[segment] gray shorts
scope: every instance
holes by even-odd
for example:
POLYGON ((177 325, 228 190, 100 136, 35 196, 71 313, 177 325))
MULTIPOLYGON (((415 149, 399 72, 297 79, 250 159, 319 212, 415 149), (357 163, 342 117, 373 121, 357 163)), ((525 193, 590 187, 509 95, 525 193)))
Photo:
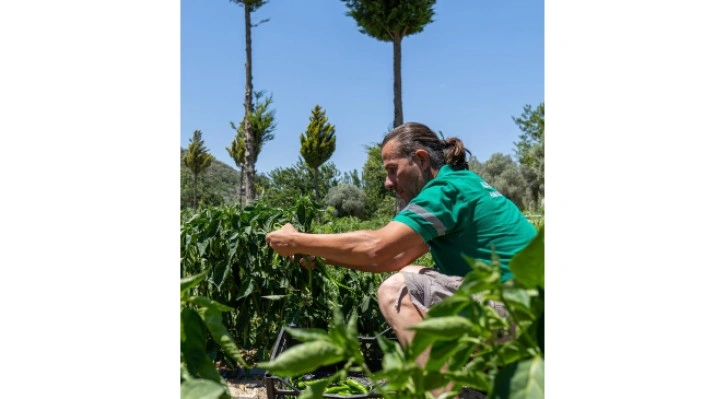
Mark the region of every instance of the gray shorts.
MULTIPOLYGON (((416 272, 403 272, 403 274, 406 284, 402 286, 398 296, 397 309, 400 308, 400 302, 403 295, 403 289, 406 288, 413 303, 425 313, 427 313, 433 305, 452 295, 460 286, 464 277, 456 276, 451 276, 443 274, 434 269, 428 268, 424 268, 416 272)), ((497 341, 501 343, 507 341, 515 335, 516 325, 512 322, 508 331, 497 331, 497 341)), ((508 313, 502 303, 496 301, 488 300, 487 304, 496 310, 501 317, 508 317, 508 313)))
POLYGON ((446 275, 430 268, 424 268, 416 272, 402 272, 406 283, 405 287, 401 286, 401 291, 398 296, 397 310, 400 306, 400 301, 402 297, 403 289, 407 287, 412 302, 424 312, 428 312, 431 307, 445 298, 451 296, 460 286, 464 277, 446 275))

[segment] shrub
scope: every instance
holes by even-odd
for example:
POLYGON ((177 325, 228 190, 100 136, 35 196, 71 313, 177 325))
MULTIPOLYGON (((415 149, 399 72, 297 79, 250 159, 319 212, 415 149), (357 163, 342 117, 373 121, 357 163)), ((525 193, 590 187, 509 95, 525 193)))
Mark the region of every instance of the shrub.
POLYGON ((339 217, 346 216, 355 216, 360 218, 364 217, 365 211, 365 194, 363 190, 351 184, 341 184, 330 189, 324 199, 323 203, 327 206, 332 206, 335 210, 335 216, 339 217))

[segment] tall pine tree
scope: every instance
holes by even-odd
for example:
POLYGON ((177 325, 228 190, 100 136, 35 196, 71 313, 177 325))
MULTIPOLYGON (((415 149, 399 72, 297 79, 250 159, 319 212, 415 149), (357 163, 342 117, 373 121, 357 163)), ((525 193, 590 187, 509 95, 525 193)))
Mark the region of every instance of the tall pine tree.
MULTIPOLYGON (((253 26, 251 22, 251 13, 255 11, 266 3, 268 0, 229 0, 244 7, 245 42, 245 98, 244 102, 245 116, 243 126, 245 134, 245 151, 244 156, 245 190, 246 202, 251 203, 256 198, 255 185, 255 165, 254 158, 256 143, 251 123, 248 116, 254 112, 253 104, 252 63, 252 50, 251 29, 253 26)), ((259 23, 267 22, 265 19, 259 23)))
POLYGON ((198 206, 198 177, 204 170, 210 166, 213 159, 213 157, 208 151, 202 139, 202 134, 201 130, 195 130, 189 144, 186 155, 184 157, 184 163, 187 168, 189 168, 193 176, 193 208, 196 210, 198 206))
POLYGON ((432 21, 434 14, 433 6, 436 0, 401 0, 397 1, 383 0, 342 0, 349 10, 347 14, 355 19, 360 32, 379 40, 393 43, 394 100, 394 115, 393 128, 403 124, 401 61, 401 44, 404 37, 410 35, 422 32, 425 26, 432 21))
POLYGON ((306 132, 300 135, 301 148, 300 152, 306 163, 314 172, 314 182, 316 203, 319 200, 319 190, 318 186, 319 176, 319 169, 332 155, 336 147, 335 126, 330 124, 324 110, 317 104, 312 111, 306 132))

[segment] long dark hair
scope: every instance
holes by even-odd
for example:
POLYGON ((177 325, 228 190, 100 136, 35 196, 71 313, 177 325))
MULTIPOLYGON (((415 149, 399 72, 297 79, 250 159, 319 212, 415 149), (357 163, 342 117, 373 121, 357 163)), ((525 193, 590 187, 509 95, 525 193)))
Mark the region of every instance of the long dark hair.
POLYGON ((462 141, 456 137, 452 137, 442 140, 429 128, 425 125, 415 122, 407 122, 390 131, 384 138, 380 147, 382 147, 391 140, 395 140, 397 144, 396 153, 401 156, 406 156, 408 157, 418 149, 426 150, 429 154, 431 162, 433 168, 439 169, 444 165, 451 165, 454 170, 469 169, 466 160, 466 153, 472 154, 464 146, 462 141))

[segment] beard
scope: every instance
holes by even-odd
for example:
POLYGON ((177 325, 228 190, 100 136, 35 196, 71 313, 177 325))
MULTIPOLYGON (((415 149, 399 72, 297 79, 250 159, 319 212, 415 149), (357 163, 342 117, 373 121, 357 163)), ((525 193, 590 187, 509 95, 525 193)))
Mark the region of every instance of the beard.
POLYGON ((409 200, 404 199, 396 192, 396 209, 395 213, 397 213, 404 209, 407 206, 411 199, 415 198, 421 191, 423 187, 427 183, 434 178, 432 171, 428 169, 422 172, 422 183, 412 191, 409 200))
POLYGON ((398 213, 406 207, 408 203, 408 201, 404 201, 397 193, 396 195, 396 208, 395 212, 396 214, 398 213))

